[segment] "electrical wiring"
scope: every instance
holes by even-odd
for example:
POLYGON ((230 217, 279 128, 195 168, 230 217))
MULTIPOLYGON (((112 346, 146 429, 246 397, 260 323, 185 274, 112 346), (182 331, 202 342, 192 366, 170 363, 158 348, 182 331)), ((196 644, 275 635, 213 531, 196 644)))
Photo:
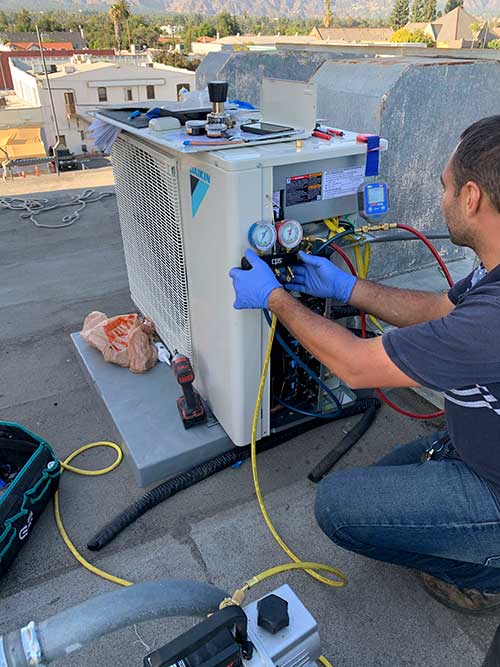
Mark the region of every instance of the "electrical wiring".
POLYGON ((95 203, 107 198, 115 195, 115 192, 104 192, 97 194, 94 189, 86 189, 82 193, 71 196, 70 199, 64 202, 57 202, 53 204, 49 204, 49 200, 45 198, 37 199, 29 199, 5 197, 0 199, 0 208, 17 211, 26 211, 20 214, 20 219, 29 219, 36 227, 47 229, 59 229, 71 226, 80 218, 80 212, 84 210, 88 204, 95 203), (47 212, 66 207, 77 207, 75 210, 63 217, 60 224, 52 225, 41 223, 36 220, 37 216, 47 212))
MULTIPOLYGON (((336 413, 331 413, 337 417, 342 409, 342 405, 336 395, 332 391, 307 364, 300 359, 293 351, 277 330, 275 333, 275 338, 288 355, 318 384, 337 407, 336 413)), ((264 309, 263 313, 267 322, 271 327, 272 320, 268 310, 264 309)))

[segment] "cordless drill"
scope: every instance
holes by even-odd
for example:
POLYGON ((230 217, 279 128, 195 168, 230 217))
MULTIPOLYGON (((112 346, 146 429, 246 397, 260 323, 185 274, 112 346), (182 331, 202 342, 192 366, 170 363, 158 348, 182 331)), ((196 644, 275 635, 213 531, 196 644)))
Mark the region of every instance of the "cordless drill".
POLYGON ((188 357, 177 352, 170 363, 176 379, 183 391, 183 395, 177 399, 177 405, 185 430, 206 420, 206 413, 200 395, 194 390, 193 385, 195 377, 191 363, 188 357))

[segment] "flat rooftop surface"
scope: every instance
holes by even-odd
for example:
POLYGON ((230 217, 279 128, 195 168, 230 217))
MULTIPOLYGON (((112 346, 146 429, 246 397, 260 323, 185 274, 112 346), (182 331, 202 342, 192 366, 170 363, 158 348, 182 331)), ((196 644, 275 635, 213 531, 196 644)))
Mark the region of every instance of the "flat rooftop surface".
MULTIPOLYGON (((85 443, 118 437, 95 391, 88 385, 75 356, 69 334, 79 329, 87 312, 98 309, 112 315, 133 310, 129 295, 114 197, 86 209, 74 226, 56 231, 36 228, 11 211, 0 211, 0 370, 0 419, 19 422, 48 440, 61 458, 85 443)), ((350 577, 345 589, 329 589, 299 573, 266 582, 253 590, 256 598, 287 581, 319 622, 324 654, 338 667, 480 667, 500 617, 473 618, 449 611, 427 596, 413 572, 353 555, 331 544, 316 525, 313 516, 315 488, 307 479, 307 472, 360 417, 326 425, 258 456, 262 485, 268 508, 285 540, 304 558, 337 565, 350 577)), ((108 476, 92 478, 65 473, 61 482, 62 517, 69 535, 89 560, 114 574, 137 582, 165 578, 191 578, 215 583, 231 592, 254 574, 286 559, 265 528, 255 499, 248 460, 238 469, 229 469, 181 493, 152 510, 97 555, 86 551, 86 541, 107 521, 141 494, 125 461, 108 476)), ((43 618, 115 587, 80 568, 60 539, 50 505, 33 531, 30 540, 0 586, 0 633, 43 618)), ((140 666, 147 651, 169 641, 194 622, 190 620, 167 620, 123 630, 55 664, 64 667, 140 666)), ((370 431, 339 464, 338 468, 370 464, 394 446, 429 432, 434 425, 405 419, 383 407, 370 431)), ((95 450, 82 456, 77 465, 96 468, 111 463, 112 454, 95 450)), ((396 397, 403 405, 418 410, 429 408, 413 393, 402 391, 396 397)), ((82 190, 75 178, 57 184, 79 188, 42 195, 61 201, 82 190)))

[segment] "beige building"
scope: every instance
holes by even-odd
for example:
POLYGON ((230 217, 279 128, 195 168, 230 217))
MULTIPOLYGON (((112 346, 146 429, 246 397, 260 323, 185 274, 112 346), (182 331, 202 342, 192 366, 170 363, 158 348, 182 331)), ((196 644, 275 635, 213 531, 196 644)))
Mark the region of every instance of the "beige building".
MULTIPOLYGON (((141 66, 102 62, 82 62, 74 58, 49 75, 60 138, 67 147, 78 154, 93 149, 92 143, 86 132, 93 119, 88 113, 99 107, 138 104, 142 102, 150 103, 154 100, 176 100, 180 89, 184 87, 194 88, 194 72, 165 66, 141 66)), ((46 80, 44 74, 35 72, 26 65, 12 58, 11 63, 11 71, 16 94, 28 102, 32 107, 40 109, 43 121, 44 139, 47 148, 55 143, 56 137, 46 80)))
POLYGON ((316 39, 324 41, 346 43, 359 43, 366 44, 370 43, 375 44, 388 42, 394 31, 390 28, 377 27, 369 28, 360 27, 332 28, 316 28, 311 31, 310 35, 316 39))
POLYGON ((484 48, 489 41, 500 38, 496 33, 498 29, 490 29, 487 22, 479 19, 460 7, 432 22, 426 23, 408 23, 405 27, 411 32, 421 30, 435 41, 437 48, 450 48, 454 49, 467 48, 484 48))

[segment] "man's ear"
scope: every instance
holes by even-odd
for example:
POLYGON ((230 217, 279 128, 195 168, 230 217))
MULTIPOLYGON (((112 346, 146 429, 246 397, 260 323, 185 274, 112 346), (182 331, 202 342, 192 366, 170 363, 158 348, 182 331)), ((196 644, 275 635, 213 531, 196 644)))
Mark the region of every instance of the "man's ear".
POLYGON ((473 181, 468 181, 463 187, 462 191, 465 202, 466 211, 467 215, 472 216, 476 215, 478 212, 481 204, 484 199, 484 195, 481 189, 477 183, 473 181))

